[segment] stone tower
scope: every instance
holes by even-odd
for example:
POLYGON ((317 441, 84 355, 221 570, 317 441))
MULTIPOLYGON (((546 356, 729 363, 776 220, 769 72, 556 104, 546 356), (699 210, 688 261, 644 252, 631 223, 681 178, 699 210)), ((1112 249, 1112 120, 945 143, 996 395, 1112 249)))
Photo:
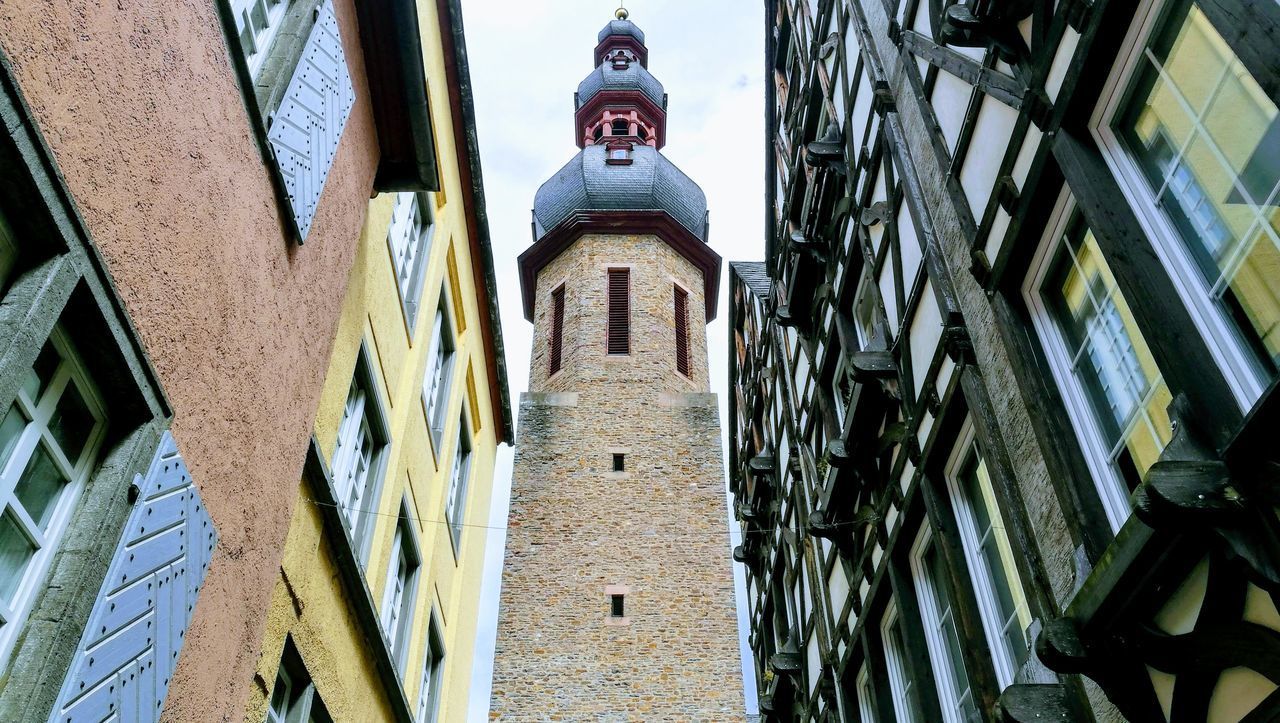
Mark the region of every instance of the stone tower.
POLYGON ((529 392, 521 398, 508 535, 499 614, 491 717, 506 720, 741 720, 744 716, 716 396, 709 391, 705 324, 714 317, 721 258, 707 246, 706 199, 700 188, 660 153, 665 141, 666 97, 661 83, 648 72, 644 35, 622 10, 599 34, 592 71, 575 93, 577 143, 582 150, 538 190, 534 206, 534 243, 519 259, 525 316, 535 325, 529 392))

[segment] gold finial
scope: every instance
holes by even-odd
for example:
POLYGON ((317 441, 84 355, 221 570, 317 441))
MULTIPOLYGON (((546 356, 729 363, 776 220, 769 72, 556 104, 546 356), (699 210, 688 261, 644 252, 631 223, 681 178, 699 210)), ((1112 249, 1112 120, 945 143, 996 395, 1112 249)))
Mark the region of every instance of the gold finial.
POLYGON ((615 13, 615 17, 620 20, 625 20, 629 18, 629 13, 620 1, 620 5, 615 13))

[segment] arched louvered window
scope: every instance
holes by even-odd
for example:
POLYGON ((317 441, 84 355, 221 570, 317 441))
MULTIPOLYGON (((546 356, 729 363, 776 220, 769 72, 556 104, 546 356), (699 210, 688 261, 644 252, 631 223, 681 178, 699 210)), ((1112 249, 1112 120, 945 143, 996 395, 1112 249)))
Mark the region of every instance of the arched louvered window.
POLYGON ((552 316, 549 361, 549 375, 554 375, 561 369, 562 361, 563 329, 565 306, 565 288, 562 284, 552 292, 552 316))
POLYGON ((677 370, 685 376, 691 376, 689 357, 688 293, 677 285, 673 287, 674 291, 675 342, 677 370))
POLYGON ((625 355, 630 353, 629 268, 614 268, 607 271, 607 296, 608 310, 606 334, 607 338, 607 353, 611 355, 625 355))

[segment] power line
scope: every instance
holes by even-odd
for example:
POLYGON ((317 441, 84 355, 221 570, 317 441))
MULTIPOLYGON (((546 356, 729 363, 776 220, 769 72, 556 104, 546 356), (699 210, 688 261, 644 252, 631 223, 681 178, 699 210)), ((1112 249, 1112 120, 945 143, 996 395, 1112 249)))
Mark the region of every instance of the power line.
MULTIPOLYGON (((360 513, 399 519, 403 518, 415 521, 422 525, 446 525, 452 527, 458 527, 508 532, 513 528, 509 526, 495 526, 470 523, 453 523, 447 520, 426 519, 412 515, 391 514, 364 508, 354 508, 339 504, 319 501, 303 496, 303 500, 318 507, 325 507, 355 511, 360 513)), ((781 527, 752 527, 736 529, 728 525, 724 530, 732 538, 741 538, 744 533, 766 533, 782 529, 781 527)), ((668 538, 704 539, 708 535, 700 533, 691 533, 686 530, 683 534, 666 534, 668 538)), ((835 528, 847 526, 866 526, 866 522, 858 521, 835 522, 828 526, 835 528)), ((657 532, 657 528, 647 527, 641 529, 640 533, 657 532)), ((527 526, 518 525, 515 529, 533 529, 527 526)), ((567 528, 559 532, 571 532, 572 528, 567 528)))

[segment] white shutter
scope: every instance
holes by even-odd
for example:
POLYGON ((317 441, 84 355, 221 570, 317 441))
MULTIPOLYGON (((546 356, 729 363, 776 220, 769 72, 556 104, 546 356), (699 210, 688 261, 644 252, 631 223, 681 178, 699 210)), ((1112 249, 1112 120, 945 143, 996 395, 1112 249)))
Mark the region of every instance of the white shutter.
POLYGON ((141 496, 129 516, 50 718, 61 723, 110 720, 145 722, 158 720, 191 616, 217 540, 215 529, 171 435, 166 431, 145 477, 135 477, 141 496))
POLYGON ((336 154, 340 138, 354 104, 354 93, 331 0, 325 0, 319 9, 317 18, 279 107, 271 118, 268 136, 289 198, 300 239, 304 241, 309 232, 325 182, 336 154))

